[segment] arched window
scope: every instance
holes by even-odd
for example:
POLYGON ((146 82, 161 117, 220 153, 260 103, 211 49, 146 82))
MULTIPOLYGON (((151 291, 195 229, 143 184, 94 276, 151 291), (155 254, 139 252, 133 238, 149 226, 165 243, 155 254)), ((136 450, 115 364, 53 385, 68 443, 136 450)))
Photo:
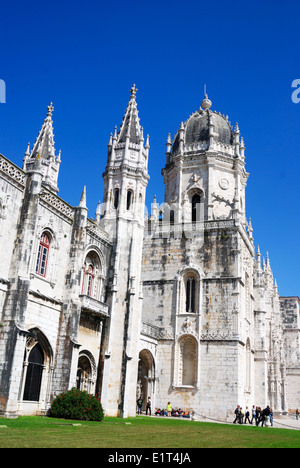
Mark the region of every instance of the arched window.
POLYGON ((46 276, 48 258, 49 254, 50 242, 50 237, 47 233, 43 233, 40 239, 40 241, 36 265, 36 273, 44 277, 46 276))
POLYGON ((114 191, 114 208, 117 209, 119 204, 119 188, 116 188, 114 191))
POLYGON ((93 356, 89 351, 86 350, 81 352, 79 356, 78 363, 76 383, 77 389, 88 392, 93 394, 95 389, 96 375, 96 365, 95 360, 93 356))
POLYGON ((188 313, 195 313, 196 311, 196 279, 193 277, 187 277, 185 283, 186 296, 185 311, 188 313))
POLYGON ((101 264, 98 255, 94 252, 90 252, 86 257, 83 269, 83 273, 82 290, 81 294, 91 297, 95 299, 100 300, 101 293, 102 287, 101 264))
POLYGON ((127 193, 127 202, 126 206, 127 210, 130 210, 132 204, 133 198, 133 194, 132 190, 128 190, 127 193))
POLYGON ((195 194, 192 198, 192 222, 194 223, 198 221, 200 221, 200 196, 199 194, 195 194))
POLYGON ((91 367, 90 363, 87 357, 85 356, 81 356, 80 358, 79 356, 77 375, 77 389, 81 390, 82 391, 89 391, 90 389, 91 367))

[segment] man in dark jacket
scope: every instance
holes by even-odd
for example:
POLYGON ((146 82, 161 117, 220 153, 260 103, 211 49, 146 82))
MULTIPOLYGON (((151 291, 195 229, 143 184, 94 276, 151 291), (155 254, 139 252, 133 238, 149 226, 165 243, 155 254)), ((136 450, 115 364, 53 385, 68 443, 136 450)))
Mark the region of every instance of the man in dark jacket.
POLYGON ((261 426, 263 427, 263 426, 265 422, 266 417, 269 416, 270 416, 270 409, 268 405, 262 412, 261 415, 261 422, 262 422, 261 426))
POLYGON ((237 421, 240 422, 240 405, 237 405, 237 409, 236 407, 234 414, 235 412, 235 420, 233 422, 235 425, 237 421))

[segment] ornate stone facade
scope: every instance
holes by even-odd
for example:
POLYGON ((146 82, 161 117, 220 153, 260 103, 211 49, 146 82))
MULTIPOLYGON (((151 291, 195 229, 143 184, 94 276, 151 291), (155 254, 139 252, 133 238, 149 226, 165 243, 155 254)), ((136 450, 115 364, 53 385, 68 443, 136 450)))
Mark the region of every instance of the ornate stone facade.
POLYGON ((98 205, 95 219, 88 219, 85 186, 78 207, 72 207, 58 196, 58 181, 61 153, 56 154, 53 135, 53 104, 49 106, 46 118, 33 148, 27 147, 22 170, 0 154, 0 413, 6 415, 46 413, 55 394, 75 386, 100 395, 107 415, 135 416, 137 397, 142 396, 145 403, 150 395, 153 407, 165 407, 167 402, 198 414, 228 419, 237 403, 246 406, 270 404, 274 411, 283 412, 300 406, 300 368, 299 297, 280 298, 268 256, 262 260, 259 248, 255 249, 252 224, 245 211, 245 190, 249 174, 245 171, 245 148, 237 123, 233 130, 227 117, 211 110, 212 103, 206 96, 200 108, 181 124, 173 141, 167 139, 166 164, 162 171, 165 185, 165 202, 153 201, 150 216, 145 216, 145 199, 148 180, 149 136, 145 141, 137 110, 136 96, 137 88, 133 86, 121 128, 110 136, 105 172, 103 205, 98 205))

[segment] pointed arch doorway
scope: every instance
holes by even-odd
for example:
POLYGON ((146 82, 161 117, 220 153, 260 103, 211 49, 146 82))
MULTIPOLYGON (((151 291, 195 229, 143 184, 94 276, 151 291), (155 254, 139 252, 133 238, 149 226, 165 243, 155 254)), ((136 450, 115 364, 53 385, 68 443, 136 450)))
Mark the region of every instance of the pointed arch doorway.
POLYGON ((50 406, 50 397, 53 369, 53 354, 51 345, 45 335, 37 328, 29 330, 25 345, 23 365, 23 370, 19 401, 19 411, 23 414, 45 414, 50 406))
POLYGON ((146 405, 149 395, 152 403, 152 413, 154 408, 155 390, 155 365, 153 356, 151 352, 147 349, 143 349, 139 354, 139 360, 138 373, 137 386, 136 399, 141 397, 143 401, 143 411, 146 411, 146 405))

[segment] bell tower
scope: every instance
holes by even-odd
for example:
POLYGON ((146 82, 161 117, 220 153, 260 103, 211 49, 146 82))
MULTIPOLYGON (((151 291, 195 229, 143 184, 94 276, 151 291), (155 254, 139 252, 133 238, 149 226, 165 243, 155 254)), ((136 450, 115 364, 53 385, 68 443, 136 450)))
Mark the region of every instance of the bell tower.
POLYGON ((103 377, 103 389, 102 400, 107 415, 126 417, 135 415, 136 405, 136 388, 138 364, 138 345, 141 322, 142 305, 140 279, 144 224, 144 213, 146 189, 149 178, 148 171, 149 136, 144 146, 143 130, 140 126, 136 100, 137 89, 134 84, 130 91, 130 99, 119 132, 115 129, 109 140, 106 170, 103 175, 104 183, 104 207, 101 225, 109 233, 114 244, 111 267, 110 288, 110 318, 106 328, 105 359, 103 377))
POLYGON ((189 223, 195 220, 195 206, 200 203, 201 221, 220 220, 239 218, 242 224, 246 225, 245 214, 245 188, 249 173, 245 172, 244 142, 240 135, 238 124, 236 124, 234 130, 226 115, 211 110, 212 103, 206 94, 201 103, 200 109, 192 114, 184 124, 182 121, 172 144, 170 134, 167 139, 166 166, 162 171, 166 188, 165 193, 165 201, 175 213, 175 223, 189 223))

